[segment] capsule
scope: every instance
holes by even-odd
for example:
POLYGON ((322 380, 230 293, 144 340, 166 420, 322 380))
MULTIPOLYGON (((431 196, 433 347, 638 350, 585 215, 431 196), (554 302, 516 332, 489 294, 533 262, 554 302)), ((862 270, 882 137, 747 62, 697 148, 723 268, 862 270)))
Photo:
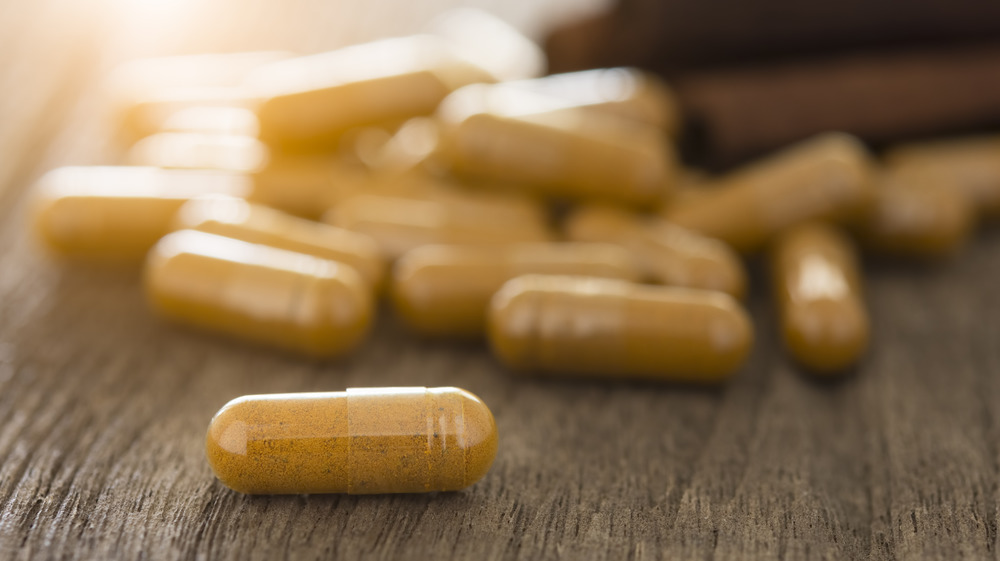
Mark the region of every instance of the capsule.
POLYGON ((666 208, 665 216, 675 224, 725 242, 740 252, 749 253, 760 249, 783 230, 812 219, 853 220, 863 213, 870 200, 871 162, 866 150, 854 137, 839 133, 829 133, 809 140, 728 175, 694 199, 684 201, 666 208))
POLYGON ((636 284, 621 280, 565 276, 527 275, 508 281, 491 300, 488 329, 491 345, 496 356, 515 371, 572 376, 622 378, 703 383, 721 383, 742 365, 752 345, 753 329, 747 314, 732 296, 719 292, 636 284))
POLYGON ((150 305, 158 314, 167 319, 317 358, 327 358, 341 355, 358 346, 368 332, 373 313, 371 290, 353 268, 347 265, 299 253, 192 230, 183 230, 165 236, 150 252, 145 269, 145 288, 150 305))
POLYGON ((128 163, 132 165, 179 169, 211 169, 247 173, 255 172, 265 166, 269 156, 267 147, 257 139, 249 136, 194 133, 164 132, 151 135, 138 141, 129 151, 127 157, 128 163))
POLYGON ((674 171, 674 153, 659 129, 626 119, 587 110, 564 100, 517 88, 474 85, 455 92, 442 103, 437 114, 441 127, 441 138, 436 158, 451 171, 464 177, 518 187, 534 194, 561 199, 596 200, 635 206, 652 206, 669 190, 674 171))
POLYGON ((445 38, 454 45, 456 49, 478 65, 489 72, 496 81, 503 81, 533 78, 544 74, 546 66, 545 54, 541 48, 518 30, 501 19, 485 11, 473 8, 464 7, 450 10, 435 18, 428 27, 427 32, 445 38))
POLYGON ((382 40, 343 48, 332 52, 281 61, 260 69, 247 78, 247 84, 265 99, 258 108, 261 138, 272 144, 311 148, 328 147, 351 129, 368 126, 392 125, 415 116, 430 114, 448 93, 466 84, 493 80, 489 73, 463 58, 442 38, 420 35, 382 40))
POLYGON ((934 258, 953 254, 967 241, 976 220, 970 200, 952 183, 943 183, 932 176, 917 174, 900 169, 887 171, 881 175, 876 183, 871 206, 858 227, 859 237, 865 248, 881 253, 901 256, 934 258))
POLYGON ((437 244, 473 244, 498 245, 522 242, 539 242, 552 240, 540 211, 520 215, 516 212, 470 202, 458 203, 374 195, 359 195, 332 208, 324 217, 325 222, 349 230, 369 235, 378 243, 383 254, 390 260, 396 260, 408 251, 424 245, 437 244))
POLYGON ((567 217, 564 230, 568 239, 580 242, 604 242, 617 244, 629 250, 636 258, 646 278, 666 285, 722 291, 740 299, 745 295, 747 282, 744 268, 739 256, 724 243, 697 234, 656 217, 642 217, 620 209, 595 205, 578 208, 567 217))
POLYGON ((982 136, 908 144, 890 149, 885 155, 886 161, 891 167, 904 168, 915 175, 933 177, 938 181, 951 184, 966 196, 974 209, 983 216, 993 218, 1000 217, 1000 136, 982 136))
POLYGON ((174 222, 174 229, 191 229, 249 242, 305 254, 346 264, 355 269, 370 287, 379 287, 383 281, 385 265, 377 244, 367 236, 325 224, 302 219, 277 210, 234 197, 208 196, 191 200, 181 207, 174 222))
POLYGON ((817 374, 832 375, 840 372, 856 363, 867 348, 869 339, 869 321, 863 300, 861 278, 852 243, 834 227, 819 223, 809 223, 794 228, 777 239, 772 254, 773 277, 782 335, 787 350, 797 362, 817 374))
POLYGON ((327 493, 369 494, 455 491, 466 488, 485 476, 494 461, 498 443, 497 429, 491 411, 477 396, 458 388, 399 387, 395 388, 351 388, 346 391, 242 396, 229 402, 212 417, 206 439, 206 456, 217 478, 233 490, 250 494, 302 494, 327 493))
POLYGON ((304 218, 318 219, 331 207, 354 196, 369 183, 370 175, 366 169, 341 162, 332 157, 301 155, 297 156, 272 154, 266 165, 253 174, 253 188, 248 197, 251 201, 278 209, 304 218))
POLYGON ((186 133, 195 133, 215 135, 230 135, 256 138, 259 133, 259 129, 255 113, 246 107, 220 106, 194 106, 176 110, 171 113, 164 119, 160 128, 161 132, 186 133))
POLYGON ((186 111, 198 108, 225 108, 251 110, 261 101, 254 93, 244 88, 228 86, 216 86, 214 87, 193 87, 177 88, 148 93, 144 98, 132 101, 122 112, 121 118, 122 128, 127 138, 139 139, 165 130, 172 119, 186 111))
POLYGON ((634 68, 606 68, 550 75, 540 78, 503 83, 503 87, 523 88, 541 94, 566 100, 574 106, 607 113, 654 126, 674 136, 680 130, 680 114, 674 94, 661 80, 652 75, 634 68))
POLYGON ((82 166, 59 168, 48 173, 39 182, 35 227, 41 240, 57 254, 86 260, 113 261, 140 261, 159 238, 170 232, 173 219, 180 207, 193 197, 215 193, 243 197, 250 191, 250 179, 244 175, 221 172, 178 170, 163 170, 145 167, 82 166))
POLYGON ((638 274, 628 252, 614 245, 582 243, 527 243, 497 247, 436 245, 420 247, 406 254, 396 265, 393 275, 392 296, 398 313, 413 330, 429 336, 477 337, 485 332, 487 312, 491 297, 507 280, 526 274, 561 274, 637 280, 638 274))

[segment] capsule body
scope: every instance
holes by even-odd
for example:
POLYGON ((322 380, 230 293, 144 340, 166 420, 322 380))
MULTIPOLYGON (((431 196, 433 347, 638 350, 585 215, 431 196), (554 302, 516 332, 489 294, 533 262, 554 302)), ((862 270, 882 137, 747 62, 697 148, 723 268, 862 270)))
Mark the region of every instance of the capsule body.
POLYGON ((580 242, 604 242, 617 244, 631 251, 647 278, 661 284, 726 292, 737 298, 742 298, 746 291, 746 274, 740 257, 724 243, 697 234, 656 217, 642 217, 614 207, 586 206, 576 210, 566 219, 565 232, 569 239, 580 242))
POLYGON ((254 202, 279 209, 295 215, 311 219, 319 219, 327 209, 353 196, 369 182, 369 174, 362 168, 340 162, 332 157, 273 155, 265 166, 253 174, 253 188, 248 198, 254 202))
POLYGON ((721 240, 741 252, 756 252, 783 230, 812 219, 853 220, 861 214, 870 200, 871 163, 863 146, 855 138, 839 133, 831 133, 809 140, 724 177, 697 197, 668 207, 664 215, 675 224, 721 240))
POLYGON ((183 230, 164 237, 150 252, 145 271, 145 286, 150 306, 164 318, 255 342, 319 358, 338 356, 356 347, 368 332, 373 312, 371 291, 354 269, 346 265, 298 253, 191 230, 183 230))
POLYGON ((327 53, 286 60, 260 69, 248 78, 248 84, 265 98, 258 109, 261 138, 272 144, 313 148, 329 146, 351 129, 368 126, 393 125, 415 116, 430 114, 450 91, 473 82, 493 80, 487 72, 458 55, 444 39, 430 36, 412 36, 382 40, 348 47, 327 53))
POLYGON ((209 169, 248 173, 261 169, 267 162, 269 156, 267 147, 255 138, 242 135, 234 135, 174 132, 164 132, 151 135, 138 141, 129 151, 127 157, 131 165, 179 169, 209 169))
POLYGON ((191 200, 180 209, 174 222, 175 229, 191 229, 305 254, 346 264, 355 269, 371 288, 380 286, 383 280, 385 265, 377 244, 367 236, 325 224, 302 219, 265 206, 255 204, 234 197, 210 196, 191 200))
POLYGON ((473 8, 463 7, 449 10, 432 20, 427 29, 428 33, 443 37, 454 45, 456 49, 482 68, 486 70, 498 81, 516 80, 536 77, 544 74, 546 66, 545 53, 538 45, 515 28, 501 19, 485 11, 473 8))
POLYGON ((841 232, 830 226, 818 223, 810 223, 792 229, 778 239, 773 249, 772 260, 775 294, 785 346, 794 359, 813 372, 820 374, 836 374, 857 362, 868 346, 870 327, 863 300, 861 280, 856 257, 851 243, 841 232))
POLYGON ((1000 216, 1000 136, 984 136, 916 143, 898 146, 888 151, 885 156, 889 165, 919 175, 931 177, 940 182, 951 184, 966 196, 975 211, 986 217, 994 218, 1000 216))
POLYGON ((674 153, 658 129, 615 116, 589 111, 566 101, 515 88, 475 85, 457 91, 442 103, 437 114, 442 126, 438 158, 455 173, 470 178, 491 181, 550 197, 580 200, 602 200, 626 205, 648 206, 658 201, 669 188, 674 169, 674 153))
POLYGON ((216 193, 244 197, 250 189, 249 178, 242 175, 223 172, 176 170, 164 170, 142 167, 82 166, 60 168, 46 174, 39 182, 35 221, 36 231, 49 248, 61 255, 87 260, 112 261, 140 261, 159 238, 170 232, 173 219, 180 207, 193 197, 216 193))
POLYGON ((618 280, 559 276, 529 275, 510 280, 492 299, 489 318, 490 344, 499 359, 514 370, 565 375, 617 377, 704 383, 722 382, 742 365, 752 345, 752 326, 746 313, 733 298, 723 293, 682 288, 640 285, 618 280))
POLYGON ((482 246, 424 246, 407 253, 394 267, 392 294, 397 311, 409 326, 424 335, 466 337, 480 336, 484 333, 490 298, 509 279, 526 274, 560 274, 637 280, 638 274, 628 252, 614 245, 581 243, 527 243, 496 247, 482 246))
POLYGON ((976 220, 971 200, 953 183, 947 183, 933 177, 900 170, 890 170, 880 176, 876 182, 871 206, 858 225, 859 237, 865 248, 884 254, 914 257, 943 257, 954 253, 967 241, 976 220))
POLYGON ((424 245, 439 244, 475 244, 498 245, 523 242, 550 241, 551 235, 538 208, 530 209, 524 214, 513 208, 505 209, 471 202, 437 201, 373 195, 358 195, 332 208, 324 217, 324 221, 339 227, 369 235, 378 243, 384 256, 391 260, 397 259, 410 250, 424 245))
POLYGON ((261 494, 346 493, 353 494, 408 493, 460 490, 476 482, 488 472, 497 450, 497 431, 492 414, 481 400, 469 392, 456 388, 412 388, 349 389, 345 392, 282 394, 245 396, 229 402, 211 420, 206 441, 206 454, 214 473, 225 485, 242 493, 261 494))

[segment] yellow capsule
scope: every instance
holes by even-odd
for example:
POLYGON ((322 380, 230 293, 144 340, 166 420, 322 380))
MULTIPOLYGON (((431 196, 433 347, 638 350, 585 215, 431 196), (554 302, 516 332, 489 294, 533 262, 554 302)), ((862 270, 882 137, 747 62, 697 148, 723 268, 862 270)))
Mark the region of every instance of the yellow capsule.
POLYGON ((853 247, 848 238, 831 226, 819 223, 809 223, 791 229, 776 240, 772 256, 774 284, 783 339, 788 352, 802 365, 819 374, 836 374, 856 363, 868 346, 870 327, 863 300, 861 278, 853 247))
POLYGON ((657 127, 673 135, 680 130, 680 114, 674 94, 659 78, 635 68, 607 68, 551 75, 536 79, 502 83, 501 87, 523 88, 541 94, 565 100, 573 105, 634 120, 657 127))
POLYGON ((884 155, 888 164, 896 169, 904 169, 909 173, 931 177, 940 182, 950 184, 966 195, 974 209, 983 215, 991 218, 1000 216, 1000 135, 932 141, 902 145, 891 149, 884 155))
POLYGON ((179 208, 193 197, 214 193, 245 197, 250 188, 249 177, 225 172, 156 169, 146 167, 82 166, 59 168, 48 173, 39 181, 35 229, 49 248, 61 255, 90 260, 140 261, 157 240, 171 231, 171 224, 179 208))
POLYGON ((195 106, 176 110, 164 119, 160 129, 164 132, 246 136, 256 138, 259 133, 259 129, 255 113, 246 107, 220 106, 195 106))
POLYGON ((721 292, 636 284, 620 280, 562 276, 528 275, 509 280, 492 298, 489 316, 489 332, 492 348, 499 359, 513 370, 561 375, 713 383, 724 381, 742 365, 752 345, 753 329, 747 314, 733 298, 721 292))
POLYGON ((975 222, 974 210, 969 199, 954 183, 945 183, 934 177, 915 173, 901 168, 889 170, 880 176, 877 182, 871 206, 858 226, 859 237, 866 248, 882 253, 918 257, 938 257, 953 254, 967 241, 975 222))
POLYGON ((664 216, 678 225, 725 242, 740 252, 753 252, 760 249, 783 230, 811 219, 852 220, 861 214, 870 200, 871 161, 863 145, 853 137, 839 133, 829 133, 806 141, 725 176, 695 198, 667 207, 664 216))
POLYGON ((348 47, 327 53, 281 61, 260 69, 248 78, 247 84, 265 98, 258 109, 261 137, 269 143, 311 147, 329 146, 351 129, 399 122, 412 117, 431 113, 448 93, 466 84, 493 79, 488 73, 460 56, 443 38, 419 35, 382 40, 348 47))
POLYGON ((379 287, 383 281, 385 265, 377 244, 370 237, 326 224, 305 220, 265 206, 254 204, 239 198, 220 196, 207 196, 191 200, 182 206, 175 219, 174 228, 195 230, 301 253, 346 264, 354 268, 371 287, 379 287))
POLYGON ((272 154, 266 165, 253 174, 253 188, 248 198, 254 202, 279 209, 295 215, 311 219, 319 219, 327 209, 353 196, 368 183, 370 176, 367 170, 341 162, 332 157, 314 156, 295 156, 272 154))
POLYGON ((489 470, 495 457, 498 443, 496 424, 488 407, 471 392, 452 387, 436 388, 410 387, 402 388, 355 388, 342 392, 254 395, 232 399, 211 419, 206 439, 206 456, 216 476, 231 489, 248 494, 290 494, 341 493, 356 494, 411 493, 461 490, 480 480, 489 470))
POLYGON ((614 245, 582 243, 529 243, 508 245, 503 247, 447 245, 423 246, 405 254, 395 266, 393 274, 392 296, 398 313, 411 328, 425 335, 435 336, 472 337, 480 336, 485 332, 487 311, 491 297, 507 280, 526 274, 561 274, 638 280, 638 274, 628 252, 614 245))
POLYGON ((358 346, 369 330, 373 313, 371 290, 351 266, 312 256, 193 230, 182 230, 166 236, 150 251, 145 270, 145 288, 151 307, 163 317, 178 322, 318 358, 337 357, 358 346))
POLYGON ((517 88, 474 85, 455 92, 442 103, 437 113, 441 126, 441 140, 436 157, 453 171, 461 176, 515 186, 539 195, 580 200, 594 199, 629 205, 651 205, 658 201, 670 187, 674 170, 674 154, 661 131, 651 126, 575 106, 568 101, 517 88))
POLYGON ((181 169, 211 169, 247 173, 253 172, 264 167, 269 157, 267 147, 257 139, 250 136, 191 133, 164 132, 151 135, 138 141, 130 150, 127 156, 128 161, 131 165, 181 169))
POLYGON ((435 18, 427 28, 428 33, 445 38, 454 45, 456 49, 478 65, 488 71, 498 81, 517 80, 537 77, 545 73, 546 61, 544 52, 538 45, 512 26, 501 19, 485 11, 473 8, 464 7, 450 10, 435 18))
POLYGON ((746 291, 746 274, 740 257, 727 245, 717 240, 705 237, 655 217, 642 217, 614 207, 586 206, 575 210, 566 219, 564 230, 568 239, 580 242, 604 242, 617 244, 629 250, 636 258, 646 277, 656 282, 668 285, 721 291, 741 299, 746 291))
POLYGON ((539 208, 522 215, 517 210, 499 208, 472 202, 458 203, 373 195, 358 195, 332 208, 324 217, 324 221, 339 227, 366 234, 374 238, 387 258, 393 261, 416 247, 433 244, 502 244, 550 241, 551 235, 539 208))

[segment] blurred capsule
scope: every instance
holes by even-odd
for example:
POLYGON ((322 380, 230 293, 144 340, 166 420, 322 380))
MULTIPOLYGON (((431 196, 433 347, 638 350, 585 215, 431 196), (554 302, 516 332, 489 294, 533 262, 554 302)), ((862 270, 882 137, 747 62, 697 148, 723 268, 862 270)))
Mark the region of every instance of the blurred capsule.
POLYGON ((255 494, 346 493, 350 494, 411 493, 460 490, 476 482, 488 472, 496 455, 498 438, 495 421, 488 407, 475 395, 457 388, 353 388, 343 392, 305 393, 243 396, 227 403, 211 420, 206 439, 206 455, 214 473, 225 485, 239 492, 255 494))
POLYGON ((518 187, 539 195, 578 200, 600 200, 631 205, 653 205, 669 190, 674 170, 674 153, 659 129, 619 117, 586 110, 568 101, 515 88, 474 85, 455 92, 442 103, 437 113, 441 126, 441 139, 436 157, 453 172, 465 177, 518 187))
POLYGON ((397 259, 407 252, 420 246, 434 244, 508 244, 512 243, 550 241, 552 237, 540 211, 518 215, 516 211, 505 212, 490 205, 468 202, 458 203, 373 195, 358 195, 334 207, 324 215, 324 221, 339 227, 369 235, 377 241, 384 256, 391 260, 397 259))
POLYGON ((195 106, 176 110, 167 116, 160 127, 163 132, 197 133, 221 135, 231 135, 256 137, 259 132, 256 116, 253 111, 245 107, 223 106, 195 106))
POLYGON ((940 257, 955 253, 968 239, 975 221, 974 211, 970 200, 955 184, 942 182, 934 176, 919 174, 905 167, 888 170, 879 176, 876 182, 871 206, 858 226, 858 234, 865 247, 881 253, 918 257, 940 257))
POLYGON ((266 165, 253 174, 253 189, 249 199, 257 203, 276 208, 295 215, 311 219, 318 219, 329 208, 353 196, 368 184, 371 176, 366 169, 342 162, 333 157, 316 155, 288 155, 272 153, 266 165))
POLYGON ((525 243, 498 247, 453 245, 423 246, 407 253, 396 263, 393 274, 392 295, 397 311, 411 328, 425 335, 438 336, 470 337, 481 336, 485 331, 487 311, 491 297, 507 280, 526 274, 560 274, 638 280, 638 274, 628 252, 614 245, 582 243, 525 243))
POLYGON ((210 169, 249 173, 261 169, 267 162, 269 156, 267 147, 255 138, 247 136, 192 133, 165 132, 151 135, 138 141, 130 150, 127 156, 128 163, 132 165, 180 169, 210 169))
POLYGON ((788 351, 796 361, 815 373, 829 375, 840 373, 857 362, 868 346, 870 327, 863 299, 861 278, 854 249, 849 239, 832 226, 819 223, 809 223, 790 229, 776 240, 772 255, 774 285, 783 339, 788 351))
POLYGON ((664 216, 678 225, 725 242, 740 252, 755 252, 783 230, 811 219, 855 220, 864 212, 871 196, 870 184, 872 168, 869 156, 863 145, 854 137, 839 133, 830 133, 813 138, 723 177, 696 198, 668 206, 664 216))
POLYGON ((250 179, 245 175, 222 172, 177 170, 165 170, 145 167, 81 166, 59 168, 48 173, 39 182, 35 225, 40 237, 50 249, 64 256, 95 260, 140 260, 158 239, 170 232, 173 219, 180 207, 192 197, 215 193, 243 197, 250 191, 250 179))
POLYGON ((674 136, 680 129, 680 113, 674 94, 658 77, 634 68, 606 68, 551 75, 540 78, 503 83, 501 87, 521 88, 541 94, 565 100, 574 106, 604 112, 657 127, 674 136))
POLYGON ((746 291, 746 274, 740 257, 724 243, 697 234, 656 217, 643 217, 620 209, 595 205, 577 208, 567 217, 564 228, 568 239, 580 242, 604 242, 618 244, 631 252, 647 278, 666 285, 722 291, 741 299, 746 291))
POLYGON ((149 93, 146 97, 134 101, 122 110, 122 127, 127 136, 134 139, 142 138, 165 130, 172 119, 188 110, 209 108, 216 109, 237 109, 250 110, 260 101, 250 91, 237 87, 190 87, 172 89, 149 93))
POLYGON ((976 213, 991 218, 1000 216, 1000 136, 983 136, 923 142, 901 145, 891 149, 885 155, 886 162, 892 167, 917 175, 933 177, 935 181, 952 185, 966 196, 976 213))
POLYGON ((489 314, 489 334, 493 351, 504 364, 518 371, 578 376, 712 383, 724 381, 742 365, 752 345, 753 329, 747 314, 733 298, 721 292, 635 284, 626 281, 583 277, 528 275, 509 280, 493 297, 489 314))
POLYGON ((450 41, 458 51, 489 72, 497 81, 518 80, 544 75, 546 66, 545 54, 539 46, 505 21, 485 11, 473 8, 464 7, 450 10, 435 18, 427 28, 428 33, 442 37, 450 41))
POLYGON ((251 203, 239 198, 220 196, 207 196, 193 199, 182 206, 174 222, 175 229, 190 229, 301 253, 346 264, 354 268, 371 287, 379 287, 383 280, 385 264, 375 241, 367 236, 325 224, 302 219, 268 207, 251 203))
POLYGON ((259 69, 247 78, 247 85, 265 99, 258 109, 261 138, 270 143, 309 148, 328 147, 350 129, 379 125, 396 125, 406 119, 431 113, 448 93, 466 84, 493 79, 486 71, 465 59, 442 38, 424 35, 378 40, 377 41, 343 48, 332 52, 281 61, 259 69))
POLYGON ((369 330, 373 313, 371 290, 351 266, 307 255, 202 232, 183 230, 166 236, 150 251, 145 270, 145 287, 151 307, 164 318, 318 358, 341 355, 359 345, 369 330))

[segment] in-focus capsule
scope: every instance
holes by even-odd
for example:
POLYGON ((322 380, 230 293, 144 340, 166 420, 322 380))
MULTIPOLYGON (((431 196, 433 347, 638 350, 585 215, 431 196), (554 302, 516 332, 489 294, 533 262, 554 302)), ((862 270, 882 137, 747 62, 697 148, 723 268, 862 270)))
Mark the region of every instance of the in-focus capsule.
POLYGON ((855 220, 865 209, 870 200, 870 178, 872 166, 869 156, 861 143, 853 137, 839 133, 829 133, 809 140, 723 177, 697 197, 668 207, 664 215, 677 225, 723 241, 740 252, 753 252, 760 249, 783 230, 812 219, 855 220))
POLYGON ((984 216, 993 218, 1000 216, 1000 135, 930 141, 903 145, 890 149, 885 155, 886 162, 892 167, 952 185, 966 196, 975 211, 984 216))
POLYGON ((489 471, 496 454, 498 439, 493 414, 477 396, 454 387, 434 388, 408 387, 358 389, 336 392, 259 395, 244 396, 230 401, 211 419, 206 440, 206 456, 216 476, 231 489, 248 494, 290 494, 341 493, 356 494, 411 493, 461 490, 478 481, 489 471))
POLYGON ((792 229, 777 239, 773 249, 772 260, 775 293, 783 339, 786 347, 795 360, 810 370, 820 374, 836 374, 856 363, 868 346, 870 327, 863 299, 861 278, 853 246, 846 236, 832 226, 819 223, 808 223, 792 229))
POLYGON ((159 238, 170 232, 173 219, 180 207, 191 198, 207 194, 246 196, 250 189, 250 180, 246 175, 211 171, 167 170, 145 167, 82 166, 59 168, 48 173, 39 181, 35 229, 49 248, 62 255, 87 260, 140 261, 159 238))
POLYGON ((145 271, 145 289, 152 308, 164 318, 318 358, 341 355, 357 346, 368 332, 373 313, 372 291, 353 268, 347 265, 303 254, 192 230, 185 230, 166 235, 150 252, 145 271))
POLYGON ((266 165, 269 155, 267 147, 257 139, 250 136, 194 133, 164 132, 151 135, 140 140, 132 146, 127 155, 128 163, 132 165, 179 169, 209 169, 247 173, 255 172, 266 165))
POLYGON ((877 179, 870 208, 858 224, 858 235, 864 247, 885 254, 918 257, 940 257, 955 253, 967 241, 975 222, 975 215, 970 199, 953 183, 946 183, 932 175, 924 175, 903 168, 888 170, 877 179))
POLYGON ((647 278, 661 284, 726 292, 737 298, 742 298, 746 291, 746 274, 740 257, 724 243, 695 233, 656 217, 642 217, 621 209, 594 205, 577 208, 567 218, 563 228, 569 239, 580 242, 604 242, 618 244, 631 252, 647 278))
POLYGON ((709 383, 717 383, 726 379, 742 365, 752 345, 753 331, 749 318, 737 301, 725 293, 684 288, 642 285, 619 280, 563 276, 527 275, 510 280, 492 298, 489 316, 490 345, 501 361, 516 371, 563 375, 709 383))
POLYGON ((367 236, 325 224, 302 219, 277 210, 234 197, 216 196, 206 196, 191 200, 181 207, 174 222, 175 229, 190 229, 301 253, 346 264, 354 268, 371 287, 379 287, 383 280, 385 269, 384 260, 375 241, 367 236))
POLYGON ((590 243, 526 243, 498 247, 434 245, 417 248, 404 255, 396 264, 393 274, 392 296, 398 313, 411 328, 425 335, 465 337, 483 336, 486 326, 486 317, 491 297, 507 280, 530 273, 573 275, 637 280, 638 273, 628 252, 614 245, 590 243))
POLYGON ((453 172, 464 177, 497 183, 550 197, 580 200, 600 200, 621 204, 647 206, 655 204, 671 187, 675 157, 660 129, 616 116, 587 110, 568 101, 517 88, 501 86, 473 85, 457 91, 442 102, 437 114, 441 127, 441 138, 436 157, 453 172))
POLYGON ((334 207, 324 215, 324 221, 339 227, 369 235, 378 243, 384 256, 391 260, 397 259, 407 252, 420 246, 434 244, 482 244, 497 245, 524 242, 536 242, 551 241, 551 236, 540 208, 533 208, 523 215, 513 208, 498 208, 469 201, 462 202, 422 200, 373 195, 358 195, 334 207))
POLYGON ((247 79, 247 86, 260 93, 264 100, 258 108, 261 138, 271 144, 310 148, 331 146, 348 130, 369 126, 395 126, 408 118, 431 113, 448 93, 470 83, 494 80, 490 74, 464 58, 444 39, 427 34, 376 41, 347 47, 327 53, 285 60, 259 69, 247 79))

